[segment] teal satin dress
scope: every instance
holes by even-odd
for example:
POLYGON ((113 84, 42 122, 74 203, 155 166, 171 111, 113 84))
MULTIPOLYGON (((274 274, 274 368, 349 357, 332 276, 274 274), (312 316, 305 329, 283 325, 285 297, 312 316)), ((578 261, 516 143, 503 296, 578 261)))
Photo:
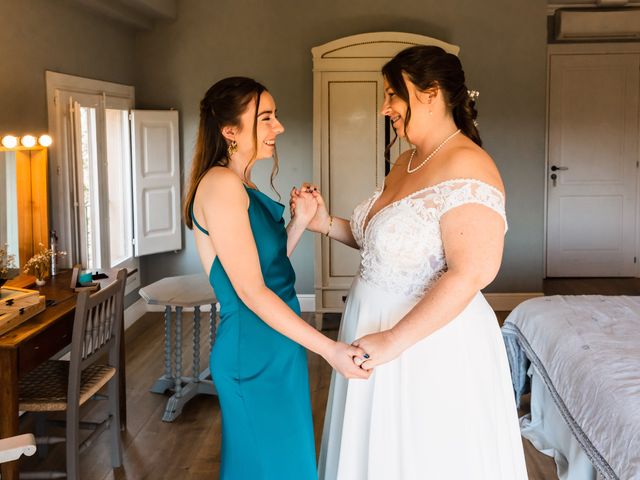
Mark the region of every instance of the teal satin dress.
MULTIPOLYGON (((317 479, 313 428, 306 353, 303 347, 273 329, 257 316, 240 300, 219 260, 215 258, 208 277, 220 303, 220 322, 210 359, 210 369, 218 393, 222 416, 222 441, 220 479, 225 480, 305 480, 317 479)), ((258 190, 246 188, 250 201, 248 212, 252 231, 257 247, 262 274, 267 287, 277 294, 295 313, 300 314, 300 308, 294 288, 295 274, 286 252, 287 235, 282 215, 285 207, 258 190)), ((198 224, 192 212, 193 223, 205 234, 210 234, 198 224)))

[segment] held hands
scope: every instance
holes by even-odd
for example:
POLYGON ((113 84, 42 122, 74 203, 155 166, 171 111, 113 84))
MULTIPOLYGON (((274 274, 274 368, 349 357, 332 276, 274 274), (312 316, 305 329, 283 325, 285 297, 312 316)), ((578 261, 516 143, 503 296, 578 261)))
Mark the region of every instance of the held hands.
POLYGON ((371 369, 365 370, 357 366, 354 361, 354 358, 360 357, 365 354, 364 350, 342 342, 335 342, 332 348, 325 356, 326 361, 338 372, 348 379, 368 379, 372 372, 371 369))
POLYGON ((325 233, 329 230, 330 216, 328 212, 322 196, 315 185, 306 182, 298 189, 292 189, 290 200, 291 219, 300 217, 300 221, 304 223, 306 219, 306 228, 311 231, 321 233, 325 233), (313 199, 315 204, 315 208, 312 216, 310 211, 312 207, 308 203, 309 199, 313 199))
POLYGON ((318 207, 318 203, 311 192, 303 189, 299 190, 293 188, 290 194, 290 207, 291 219, 306 228, 316 214, 318 207))
POLYGON ((366 353, 362 355, 356 356, 353 360, 355 365, 366 371, 370 371, 375 367, 388 362, 398 357, 403 350, 394 334, 391 330, 387 330, 364 336, 352 343, 353 346, 358 347, 366 353))

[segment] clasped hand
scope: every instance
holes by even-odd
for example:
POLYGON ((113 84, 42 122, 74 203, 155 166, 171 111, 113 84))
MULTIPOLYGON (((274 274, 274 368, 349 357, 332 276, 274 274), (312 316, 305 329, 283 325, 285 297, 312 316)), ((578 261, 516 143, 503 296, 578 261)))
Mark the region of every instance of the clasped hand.
POLYGON ((309 183, 303 183, 299 189, 293 188, 290 194, 290 211, 292 220, 298 222, 307 229, 314 232, 325 232, 329 223, 330 217, 325 205, 324 200, 317 187, 309 183))
POLYGON ((364 351, 366 355, 354 357, 354 363, 364 370, 370 371, 377 366, 384 364, 398 357, 402 351, 398 341, 391 330, 387 330, 376 333, 367 335, 358 339, 352 343, 353 346, 358 347, 364 351))
POLYGON ((357 365, 355 359, 363 356, 365 353, 361 348, 338 341, 334 343, 332 349, 325 356, 326 361, 338 372, 348 379, 368 379, 372 372, 361 368, 357 365))

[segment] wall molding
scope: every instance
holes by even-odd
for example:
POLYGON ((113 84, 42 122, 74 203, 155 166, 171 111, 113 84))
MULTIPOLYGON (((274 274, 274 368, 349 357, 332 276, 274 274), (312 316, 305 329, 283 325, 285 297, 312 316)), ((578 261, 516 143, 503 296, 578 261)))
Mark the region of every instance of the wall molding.
MULTIPOLYGON (((165 305, 159 305, 147 304, 145 300, 141 298, 125 309, 124 315, 124 328, 127 329, 132 325, 147 312, 165 312, 165 305)), ((315 294, 299 294, 298 297, 302 312, 315 312, 315 294)), ((199 311, 209 313, 211 309, 210 305, 203 305, 199 311)), ((183 309, 184 312, 193 312, 193 307, 188 307, 183 309)))
POLYGON ((297 296, 299 301, 302 312, 311 312, 315 313, 316 309, 316 298, 315 294, 298 294, 297 296))
MULTIPOLYGON (((528 293, 486 293, 484 295, 491 307, 496 311, 510 311, 524 301, 545 295, 541 292, 530 292, 528 293)), ((147 304, 145 300, 141 298, 125 309, 124 316, 124 326, 126 330, 147 312, 164 312, 166 306, 147 304)), ((302 312, 316 312, 315 294, 299 294, 298 297, 302 312)), ((203 305, 200 312, 210 312, 210 305, 203 305)), ((193 312, 193 307, 183 309, 184 312, 193 312)))
POLYGON ((125 330, 127 329, 147 312, 147 305, 143 298, 141 298, 124 310, 124 326, 125 330))

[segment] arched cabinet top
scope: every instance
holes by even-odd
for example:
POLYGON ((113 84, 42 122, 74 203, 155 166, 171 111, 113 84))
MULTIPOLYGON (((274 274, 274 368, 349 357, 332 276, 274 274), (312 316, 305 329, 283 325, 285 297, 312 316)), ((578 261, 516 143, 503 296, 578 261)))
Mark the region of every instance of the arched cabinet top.
POLYGON ((312 48, 313 61, 315 70, 332 70, 339 66, 347 61, 356 61, 364 65, 369 64, 374 68, 378 68, 389 59, 405 48, 416 45, 431 45, 438 46, 450 53, 457 55, 460 49, 458 46, 430 37, 416 34, 397 32, 375 32, 355 35, 335 40, 316 47, 312 48))

